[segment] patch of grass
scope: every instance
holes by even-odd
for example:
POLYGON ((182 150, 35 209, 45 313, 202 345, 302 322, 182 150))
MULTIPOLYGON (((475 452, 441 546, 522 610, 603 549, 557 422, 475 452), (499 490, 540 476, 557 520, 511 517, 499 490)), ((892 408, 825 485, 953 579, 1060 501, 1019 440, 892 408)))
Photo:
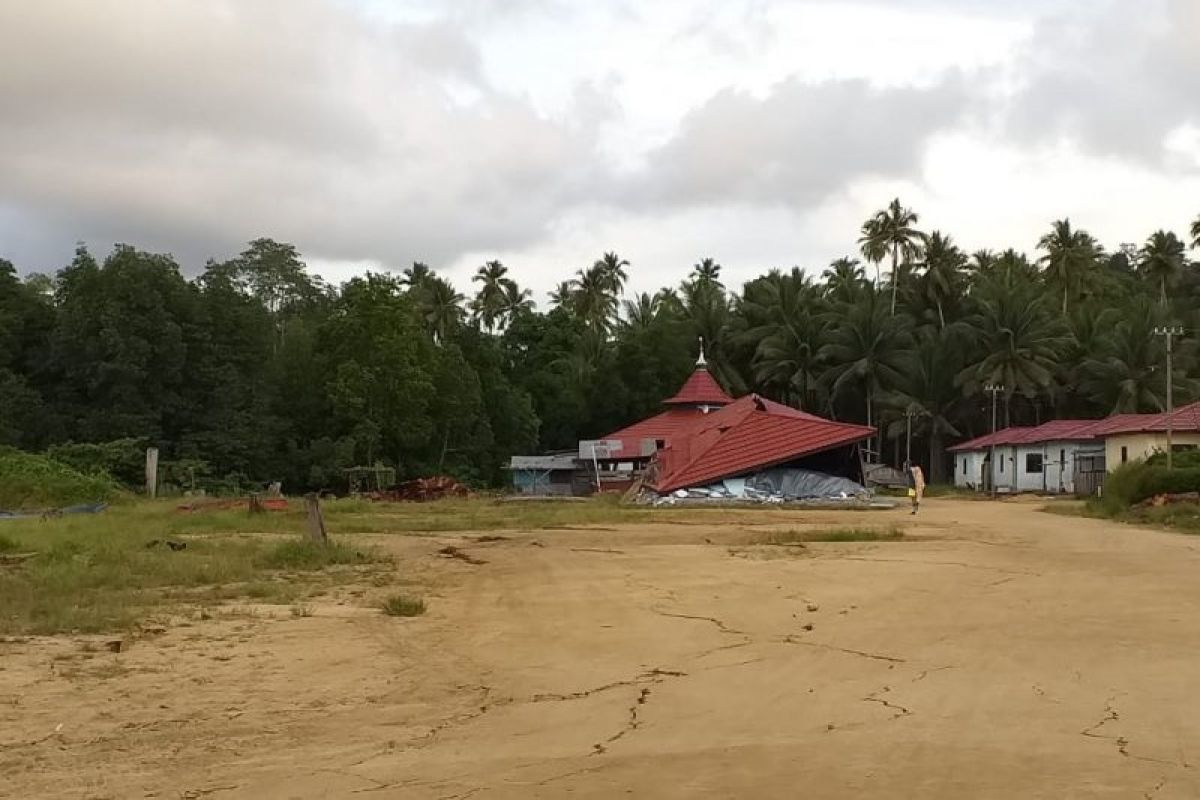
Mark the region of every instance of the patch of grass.
POLYGON ((261 553, 256 560, 257 565, 265 569, 305 571, 319 570, 336 565, 368 564, 379 560, 379 556, 361 551, 336 542, 322 544, 306 539, 293 539, 274 544, 261 553))
POLYGON ((105 475, 84 474, 67 465, 44 456, 0 446, 0 508, 11 510, 54 508, 85 503, 110 501, 118 495, 119 489, 115 482, 105 475))
POLYGON ((895 541, 904 538, 903 530, 897 526, 891 526, 887 528, 874 528, 854 527, 812 530, 794 529, 772 532, 766 535, 761 543, 771 545, 785 545, 815 542, 862 542, 895 541))
POLYGON ((0 533, 0 553, 16 552, 19 548, 19 546, 16 541, 0 533))
POLYGON ((1200 503, 1179 503, 1156 507, 1124 507, 1111 501, 1094 499, 1085 502, 1058 503, 1041 508, 1043 512, 1060 515, 1109 520, 1138 526, 1159 528, 1189 534, 1200 534, 1200 503))
POLYGON ((306 618, 314 616, 314 610, 311 605, 303 604, 293 604, 290 608, 290 613, 293 618, 306 618))
POLYGON ((3 522, 6 548, 38 555, 21 563, 0 568, 0 635, 104 632, 125 629, 162 606, 193 606, 249 598, 264 602, 289 604, 336 583, 358 578, 388 563, 388 559, 375 551, 337 543, 325 548, 302 541, 303 517, 297 514, 289 531, 282 526, 276 532, 289 538, 257 533, 265 515, 238 514, 228 518, 221 529, 198 534, 188 529, 193 520, 164 501, 123 504, 100 514, 3 522), (164 546, 146 546, 153 540, 185 541, 186 549, 174 550, 164 546))
POLYGON ((425 614, 426 607, 423 599, 411 597, 406 595, 390 595, 380 605, 382 612, 390 616, 413 617, 425 614))

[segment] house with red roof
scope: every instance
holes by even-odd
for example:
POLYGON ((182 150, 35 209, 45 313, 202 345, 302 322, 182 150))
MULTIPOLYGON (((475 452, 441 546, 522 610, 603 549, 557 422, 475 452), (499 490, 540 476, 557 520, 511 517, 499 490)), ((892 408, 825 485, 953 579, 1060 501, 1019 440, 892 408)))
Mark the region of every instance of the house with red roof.
POLYGON ((577 461, 581 469, 591 473, 594 484, 606 490, 622 489, 639 477, 661 494, 689 487, 702 486, 780 466, 798 466, 821 472, 859 477, 857 445, 873 436, 874 428, 828 420, 751 394, 735 400, 728 395, 709 371, 702 349, 694 371, 675 395, 663 401, 664 411, 611 433, 601 439, 580 441, 577 461))
POLYGON ((1054 420, 1035 427, 1010 427, 953 446, 955 484, 960 487, 1007 492, 1035 491, 1091 494, 1102 484, 1105 473, 1128 461, 1146 458, 1167 448, 1167 429, 1171 429, 1172 450, 1200 448, 1200 406, 1198 402, 1166 414, 1117 414, 1101 420, 1054 420))

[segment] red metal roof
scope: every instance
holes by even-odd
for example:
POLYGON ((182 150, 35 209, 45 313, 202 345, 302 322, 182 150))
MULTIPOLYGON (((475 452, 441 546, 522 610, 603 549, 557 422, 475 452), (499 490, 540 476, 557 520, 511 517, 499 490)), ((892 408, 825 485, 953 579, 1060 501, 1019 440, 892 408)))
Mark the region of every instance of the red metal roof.
POLYGON ((619 441, 622 445, 611 453, 612 458, 640 458, 641 442, 647 439, 669 441, 681 431, 686 430, 697 419, 705 415, 699 408, 669 408, 669 409, 659 414, 607 435, 604 439, 610 441, 619 441))
POLYGON ((875 432, 873 428, 828 420, 752 395, 738 399, 728 406, 695 419, 687 430, 678 432, 658 455, 658 474, 655 487, 660 493, 704 484, 727 477, 744 474, 867 439, 875 432))
MULTIPOLYGON (((1148 432, 1164 432, 1167 427, 1167 414, 1117 414, 1101 420, 1055 420, 1036 427, 1011 427, 955 445, 947 450, 954 452, 986 449, 995 446, 1005 446, 1025 444, 1037 444, 1056 441, 1087 441, 1114 435, 1148 432)), ((1200 432, 1200 401, 1173 411, 1170 415, 1172 430, 1182 432, 1200 432)))
POLYGON ((732 403, 733 399, 728 396, 704 366, 700 364, 674 396, 663 402, 668 405, 702 405, 723 406, 732 403))

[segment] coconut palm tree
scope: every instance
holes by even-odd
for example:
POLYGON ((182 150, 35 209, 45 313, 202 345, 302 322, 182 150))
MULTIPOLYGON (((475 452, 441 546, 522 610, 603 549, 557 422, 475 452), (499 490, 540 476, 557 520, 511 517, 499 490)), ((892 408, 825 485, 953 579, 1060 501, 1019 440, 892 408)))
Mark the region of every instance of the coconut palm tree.
POLYGON ((952 238, 936 230, 927 237, 924 249, 924 261, 925 273, 923 277, 924 293, 927 300, 936 308, 940 329, 946 329, 945 307, 963 294, 964 275, 963 271, 968 259, 953 242, 952 238))
POLYGON ((1190 228, 1191 246, 1194 249, 1200 249, 1200 215, 1194 220, 1190 228))
POLYGON ((613 281, 613 273, 598 262, 587 270, 579 270, 574 281, 572 300, 572 311, 590 328, 606 335, 611 329, 618 307, 617 295, 612 291, 613 281))
POLYGON ((952 327, 939 329, 927 326, 917 329, 913 349, 904 356, 902 377, 896 389, 881 398, 882 404, 898 412, 889 432, 890 437, 904 434, 908 415, 912 416, 912 432, 914 436, 927 439, 929 475, 931 483, 944 482, 946 469, 944 445, 947 438, 960 436, 959 423, 969 407, 955 378, 966 363, 967 351, 965 333, 952 327))
POLYGON ((662 306, 662 298, 660 294, 653 295, 644 292, 636 295, 633 300, 622 301, 625 313, 625 325, 631 328, 641 330, 649 328, 658 315, 662 306))
POLYGON ((821 276, 824 283, 824 291, 827 298, 834 302, 852 302, 859 294, 866 285, 865 273, 859 261, 850 257, 844 257, 834 260, 821 276))
POLYGON ((574 299, 576 291, 576 283, 574 279, 569 279, 560 282, 550 291, 549 296, 550 303, 553 308, 562 308, 571 309, 574 299))
POLYGON ((600 259, 593 263, 593 268, 602 279, 603 286, 615 297, 623 293, 623 289, 628 279, 626 268, 630 266, 630 262, 622 258, 616 252, 605 252, 600 259))
POLYGON ((824 334, 827 324, 825 303, 820 291, 800 269, 794 269, 788 274, 775 271, 746 285, 737 306, 736 318, 740 325, 730 327, 736 345, 748 348, 751 352, 750 365, 755 384, 766 394, 798 408, 816 407, 818 381, 822 370, 818 353, 825 342, 824 334))
POLYGON ((1177 281, 1186 264, 1185 245, 1174 233, 1161 230, 1154 232, 1139 252, 1138 261, 1138 268, 1142 275, 1156 284, 1159 290, 1160 306, 1167 307, 1167 287, 1177 281))
POLYGON ((1092 273, 1103 255, 1103 250, 1095 239, 1087 231, 1073 229, 1068 218, 1053 223, 1052 230, 1038 241, 1038 247, 1047 253, 1041 260, 1044 265, 1048 282, 1059 285, 1062 293, 1062 316, 1067 316, 1069 297, 1081 293, 1090 273, 1092 273))
POLYGON ((532 297, 532 291, 527 289, 520 289, 517 283, 512 280, 505 280, 503 284, 503 303, 501 309, 501 318, 507 326, 520 314, 532 311, 536 307, 532 297))
POLYGON ((434 273, 427 265, 422 262, 414 262, 411 267, 403 271, 401 279, 401 284, 412 290, 418 289, 426 280, 433 277, 434 273))
POLYGON ((499 260, 492 260, 479 267, 471 281, 481 284, 478 292, 472 301, 471 307, 474 318, 480 322, 488 332, 493 332, 504 311, 506 303, 506 284, 511 283, 507 276, 508 270, 499 260))
POLYGON ((1010 286, 998 276, 980 287, 976 300, 978 310, 964 321, 976 344, 976 360, 961 371, 957 379, 968 395, 978 393, 986 384, 1005 386, 1006 408, 1014 395, 1019 394, 1030 399, 1050 393, 1058 360, 1071 341, 1062 319, 1056 319, 1047 306, 1040 288, 1034 284, 1018 283, 1010 286))
POLYGON ((876 399, 883 394, 893 390, 901 383, 906 360, 912 344, 911 322, 907 316, 890 314, 885 296, 877 289, 872 288, 862 294, 856 302, 839 304, 826 316, 829 326, 828 341, 819 349, 818 356, 827 365, 821 376, 821 382, 833 401, 862 398, 865 404, 866 424, 873 424, 876 399))
POLYGON ((423 280, 417 298, 418 310, 426 329, 437 344, 445 342, 453 332, 462 323, 464 315, 462 305, 465 299, 450 283, 438 276, 433 276, 423 280))
POLYGON ((691 279, 711 284, 723 288, 725 287, 719 278, 722 267, 711 258, 706 257, 692 267, 691 279))
POLYGON ((903 207, 898 197, 884 209, 879 211, 863 225, 859 241, 864 257, 876 263, 878 277, 878 265, 886 253, 890 253, 892 264, 891 314, 895 315, 901 258, 907 263, 914 261, 918 256, 924 243, 925 235, 915 227, 919 221, 919 214, 903 207))

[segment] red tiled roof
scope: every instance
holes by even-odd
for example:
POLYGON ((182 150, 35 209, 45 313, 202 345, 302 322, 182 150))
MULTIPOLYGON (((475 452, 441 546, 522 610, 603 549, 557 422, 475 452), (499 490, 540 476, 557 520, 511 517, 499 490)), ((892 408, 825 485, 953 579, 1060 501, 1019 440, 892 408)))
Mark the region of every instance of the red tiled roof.
POLYGON ((691 375, 676 394, 663 402, 668 405, 708 405, 723 406, 732 403, 733 399, 727 395, 705 367, 700 365, 691 375))
POLYGON ((691 424, 704 415, 700 408, 671 408, 659 414, 612 433, 603 438, 608 441, 620 441, 621 447, 610 454, 614 458, 639 458, 641 451, 641 443, 647 439, 670 441, 678 433, 689 428, 691 424))
MULTIPOLYGON (((1167 414, 1117 414, 1101 420, 1055 420, 1036 427, 1011 427, 949 447, 949 453, 984 449, 994 446, 1006 446, 1024 444, 1036 444, 1055 441, 1087 441, 1114 435, 1148 432, 1164 432, 1167 427, 1167 414)), ((1200 432, 1200 401, 1173 411, 1170 416, 1172 429, 1181 432, 1200 432)))
POLYGON ((658 455, 659 470, 655 488, 661 492, 708 483, 723 478, 743 474, 867 439, 875 432, 873 428, 827 420, 750 394, 721 409, 695 419, 686 431, 678 432, 658 455))

